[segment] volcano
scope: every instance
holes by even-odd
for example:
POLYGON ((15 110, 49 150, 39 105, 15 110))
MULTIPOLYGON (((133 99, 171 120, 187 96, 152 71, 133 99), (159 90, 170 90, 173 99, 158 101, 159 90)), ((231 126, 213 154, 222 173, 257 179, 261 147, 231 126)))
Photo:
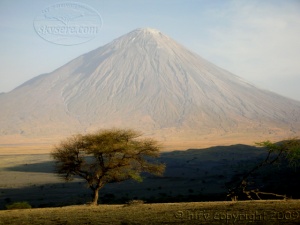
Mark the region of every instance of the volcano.
POLYGON ((178 144, 186 143, 191 148, 197 143, 197 147, 206 141, 213 143, 217 140, 221 140, 225 143, 240 143, 250 139, 252 143, 263 138, 273 139, 299 135, 300 127, 300 102, 260 89, 225 70, 220 68, 187 49, 169 37, 154 29, 146 28, 135 30, 97 49, 80 56, 50 73, 40 75, 26 82, 8 93, 0 94, 0 134, 2 138, 9 137, 28 138, 48 138, 57 141, 57 137, 63 137, 76 133, 93 131, 98 129, 115 127, 122 128, 133 128, 141 131, 147 136, 152 136, 176 148, 178 144))

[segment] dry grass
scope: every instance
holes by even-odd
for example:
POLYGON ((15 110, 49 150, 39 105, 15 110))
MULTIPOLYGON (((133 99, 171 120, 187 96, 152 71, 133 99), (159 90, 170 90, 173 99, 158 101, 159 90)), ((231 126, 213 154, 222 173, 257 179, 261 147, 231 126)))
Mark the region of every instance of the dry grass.
POLYGON ((300 220, 300 200, 290 200, 288 201, 258 201, 224 202, 213 202, 181 203, 141 204, 125 207, 122 205, 108 205, 90 206, 86 205, 57 208, 32 209, 16 210, 10 210, 0 211, 0 225, 19 224, 33 224, 31 225, 49 224, 124 224, 216 224, 299 224, 300 220))
MULTIPOLYGON (((267 134, 263 135, 255 133, 241 134, 233 134, 229 133, 220 135, 216 134, 208 134, 195 136, 194 134, 187 134, 181 137, 167 137, 162 140, 160 134, 155 135, 153 137, 161 142, 163 147, 161 151, 166 152, 175 150, 198 149, 205 148, 215 146, 227 146, 235 144, 240 144, 253 145, 257 142, 266 140, 275 141, 279 141, 286 138, 291 138, 285 134, 269 135, 267 134)), ((45 138, 31 137, 26 137, 19 135, 12 135, 10 136, 0 136, 0 155, 25 154, 46 154, 50 152, 56 144, 57 144, 62 140, 71 135, 59 136, 53 136, 45 138)))
MULTIPOLYGON (((300 200, 289 200, 287 201, 258 201, 224 202, 173 203, 151 204, 135 204, 125 207, 122 205, 109 205, 89 206, 85 205, 64 207, 60 208, 44 208, 17 210, 6 210, 0 211, 0 225, 18 224, 121 224, 215 224, 300 224, 300 200)), ((44 162, 50 160, 44 155, 25 155, 16 157, 11 154, 18 154, 47 153, 51 150, 51 145, 42 142, 23 142, 20 140, 14 146, 8 143, 14 143, 13 140, 6 140, 2 143, 0 138, 0 155, 3 155, 0 162, 0 168, 2 185, 8 185, 11 183, 17 187, 33 181, 44 182, 54 182, 56 179, 53 174, 48 174, 42 173, 38 174, 27 172, 28 176, 24 176, 25 172, 5 170, 9 167, 34 163, 44 162), (7 175, 19 181, 12 180, 8 182, 7 175), (19 180, 19 175, 24 178, 19 180)), ((210 143, 204 140, 194 141, 190 147, 198 148, 210 143)), ((179 149, 191 143, 181 143, 172 142, 166 149, 170 149, 175 144, 179 149)), ((229 145, 229 143, 220 141, 224 145, 229 145)), ((218 145, 219 142, 215 142, 210 145, 218 145)), ((260 141, 256 139, 251 140, 260 141)))

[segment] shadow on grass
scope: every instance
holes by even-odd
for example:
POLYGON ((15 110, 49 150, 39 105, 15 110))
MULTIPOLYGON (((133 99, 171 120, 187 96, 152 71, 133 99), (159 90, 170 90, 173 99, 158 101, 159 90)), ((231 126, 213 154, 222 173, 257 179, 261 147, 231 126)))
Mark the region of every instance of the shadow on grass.
POLYGON ((54 169, 55 163, 54 161, 46 161, 48 162, 32 163, 33 164, 26 163, 21 165, 10 167, 3 169, 6 171, 26 172, 30 172, 47 173, 54 173, 54 169))
MULTIPOLYGON (((252 146, 244 145, 238 144, 240 145, 224 146, 219 146, 203 149, 191 149, 184 151, 177 151, 167 152, 161 153, 160 161, 170 166, 185 168, 194 166, 190 166, 198 162, 200 167, 203 162, 206 167, 210 167, 209 164, 216 165, 225 160, 238 161, 248 159, 252 159, 255 157, 260 156, 265 153, 259 148, 252 146)), ((45 162, 33 163, 25 163, 21 165, 14 166, 3 169, 7 171, 29 172, 54 173, 55 161, 45 161, 45 162)))
POLYGON ((83 187, 85 185, 82 183, 76 182, 72 182, 68 183, 58 183, 38 184, 26 187, 16 188, 2 188, 0 192, 0 209, 5 209, 5 205, 15 202, 20 202, 25 201, 29 203, 33 208, 39 207, 53 207, 69 205, 82 204, 88 199, 89 195, 89 190, 83 187))
MULTIPOLYGON (((236 145, 232 146, 220 146, 204 149, 192 149, 184 151, 177 151, 162 153, 159 160, 167 165, 164 177, 146 176, 142 183, 137 183, 133 181, 127 181, 119 183, 107 184, 104 188, 100 190, 100 202, 107 204, 123 204, 132 199, 141 199, 149 203, 158 202, 180 202, 203 201, 225 201, 228 188, 233 181, 254 166, 264 157, 265 153, 263 149, 245 145, 236 145)), ((83 204, 91 200, 91 192, 86 186, 84 182, 78 182, 78 178, 76 181, 67 183, 63 181, 55 183, 33 184, 27 187, 0 189, 0 208, 4 209, 5 205, 17 201, 26 201, 34 207, 44 207, 61 206, 79 204, 83 204)), ((286 194, 295 198, 300 198, 299 171, 291 171, 288 167, 278 168, 277 166, 268 168, 260 174, 256 175, 255 180, 257 187, 263 187, 264 191, 269 191, 286 194)), ((18 165, 13 167, 5 168, 6 171, 12 171, 34 173, 53 173, 54 169, 54 161, 46 161, 44 162, 18 165)))

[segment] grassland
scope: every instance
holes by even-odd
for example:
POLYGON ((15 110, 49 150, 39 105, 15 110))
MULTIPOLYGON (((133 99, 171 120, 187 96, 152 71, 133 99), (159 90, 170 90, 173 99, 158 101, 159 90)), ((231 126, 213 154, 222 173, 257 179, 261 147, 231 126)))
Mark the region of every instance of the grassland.
MULTIPOLYGON (((0 154, 0 209, 5 209, 6 204, 21 201, 27 201, 34 208, 26 210, 0 210, 0 225, 15 224, 131 224, 300 224, 300 200, 240 201, 236 202, 222 201, 226 199, 227 184, 257 163, 264 154, 263 150, 252 146, 237 145, 233 146, 221 146, 205 149, 193 149, 185 151, 164 152, 159 159, 166 164, 167 168, 163 177, 146 177, 143 183, 128 181, 122 183, 108 184, 100 191, 100 200, 102 204, 98 206, 83 205, 90 200, 90 192, 82 181, 78 179, 66 184, 53 173, 53 161, 48 154, 0 154), (146 200, 146 204, 134 205, 124 205, 127 200, 140 199, 146 200)), ((289 197, 299 198, 299 176, 295 173, 287 176, 282 168, 269 168, 263 173, 256 174, 256 185, 265 184, 265 188, 278 193, 290 193, 289 197)))
MULTIPOLYGON (((241 161, 255 158, 262 152, 254 148, 240 145, 229 151, 227 147, 204 150, 200 150, 176 151, 162 154, 160 158, 161 162, 166 163, 167 167, 166 171, 163 177, 146 177, 142 183, 131 181, 113 184, 107 184, 100 192, 100 202, 113 204, 124 203, 129 200, 134 199, 142 199, 149 203, 166 202, 225 200, 227 188, 223 185, 229 181, 239 168, 241 161)), ((19 155, 0 155, 0 209, 5 209, 5 205, 13 202, 22 201, 28 201, 34 208, 45 207, 64 206, 85 203, 90 200, 90 196, 91 192, 81 180, 76 179, 72 182, 66 183, 58 178, 53 171, 55 165, 48 154, 21 154, 19 155)))
POLYGON ((282 224, 300 224, 300 200, 289 200, 287 201, 251 201, 229 202, 208 202, 186 203, 171 203, 149 204, 142 204, 126 206, 127 205, 108 205, 90 206, 86 205, 55 208, 33 209, 13 210, 0 211, 0 225, 19 224, 17 225, 26 224, 36 225, 47 224, 110 224, 116 225, 135 224, 263 224, 267 225, 282 224))
MULTIPOLYGON (((142 183, 131 181, 105 185, 100 192, 100 202, 106 204, 123 204, 127 201, 134 199, 141 199, 149 203, 185 202, 206 201, 219 201, 226 200, 226 194, 234 178, 238 178, 246 171, 253 167, 261 158, 265 151, 252 146, 237 145, 233 146, 222 146, 206 149, 168 152, 161 155, 160 161, 167 165, 164 177, 146 176, 142 183)), ((48 154, 27 154, 23 155, 0 155, 0 209, 5 209, 5 205, 11 203, 21 201, 28 201, 34 208, 63 206, 83 204, 90 200, 91 193, 82 180, 76 179, 72 182, 66 183, 57 177, 53 170, 54 168, 54 163, 48 154)), ((300 198, 299 188, 300 190, 299 173, 291 169, 288 171, 281 167, 274 166, 256 174, 254 178, 255 187, 260 187, 264 185, 262 191, 284 194, 295 199, 300 198)))

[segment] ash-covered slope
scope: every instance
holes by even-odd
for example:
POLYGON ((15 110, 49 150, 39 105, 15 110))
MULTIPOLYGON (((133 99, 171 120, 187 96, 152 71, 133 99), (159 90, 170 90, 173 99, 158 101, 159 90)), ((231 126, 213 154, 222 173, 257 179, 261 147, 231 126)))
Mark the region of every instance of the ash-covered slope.
POLYGON ((0 95, 0 135, 20 133, 24 135, 36 136, 66 134, 114 126, 119 127, 129 127, 141 130, 146 133, 164 137, 168 140, 192 140, 202 135, 246 135, 252 133, 259 135, 267 134, 274 135, 279 134, 294 135, 299 133, 300 127, 300 103, 273 93, 256 88, 238 77, 212 64, 191 52, 167 36, 156 30, 147 28, 135 30, 117 39, 106 45, 77 58, 51 73, 41 75, 25 83, 9 93, 0 95))

